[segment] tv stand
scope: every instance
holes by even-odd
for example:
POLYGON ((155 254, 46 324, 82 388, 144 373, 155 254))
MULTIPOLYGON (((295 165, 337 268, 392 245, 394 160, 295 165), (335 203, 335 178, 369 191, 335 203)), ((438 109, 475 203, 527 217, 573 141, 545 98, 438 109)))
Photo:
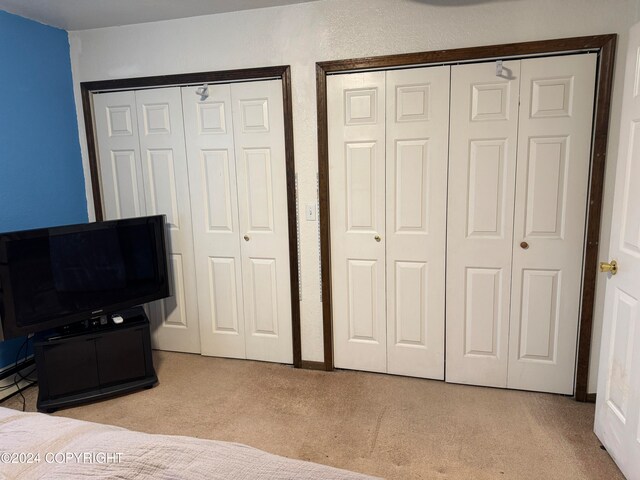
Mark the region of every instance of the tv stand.
POLYGON ((144 388, 149 388, 155 385, 158 381, 153 365, 151 350, 149 321, 142 306, 118 312, 125 320, 120 324, 114 324, 109 316, 106 323, 101 322, 89 328, 57 332, 35 341, 34 346, 39 389, 37 407, 39 411, 51 412, 57 409, 98 400, 144 388))

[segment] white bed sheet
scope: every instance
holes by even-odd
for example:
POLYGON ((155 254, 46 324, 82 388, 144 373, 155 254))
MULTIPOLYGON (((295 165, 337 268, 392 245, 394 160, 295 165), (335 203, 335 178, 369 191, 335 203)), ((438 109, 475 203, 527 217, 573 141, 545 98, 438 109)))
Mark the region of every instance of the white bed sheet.
POLYGON ((374 478, 317 464, 277 456, 244 445, 189 437, 140 433, 117 427, 36 413, 25 413, 0 407, 0 479, 66 479, 187 479, 191 480, 244 479, 306 479, 361 480, 374 478))

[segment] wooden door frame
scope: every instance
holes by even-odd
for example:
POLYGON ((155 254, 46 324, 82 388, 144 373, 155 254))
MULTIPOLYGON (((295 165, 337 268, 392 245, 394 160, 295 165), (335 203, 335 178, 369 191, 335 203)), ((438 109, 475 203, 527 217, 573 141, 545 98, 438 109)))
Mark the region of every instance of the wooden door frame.
POLYGON ((577 358, 575 376, 575 398, 579 401, 587 401, 588 380, 600 232, 604 181, 615 54, 617 34, 602 35, 443 50, 321 62, 316 63, 319 194, 324 352, 324 368, 329 371, 334 369, 331 267, 329 173, 327 98, 326 80, 328 75, 355 71, 374 70, 444 64, 467 63, 477 61, 590 52, 598 54, 596 93, 592 139, 589 192, 585 243, 577 358))
POLYGON ((80 84, 91 181, 96 221, 100 221, 104 218, 98 161, 98 155, 92 104, 92 95, 99 92, 201 84, 208 83, 231 83, 241 81, 276 79, 282 80, 283 97, 285 156, 287 195, 288 232, 289 248, 292 331, 293 365, 297 368, 302 367, 301 348, 298 257, 297 209, 292 106, 291 79, 291 70, 289 65, 268 67, 154 76, 84 82, 80 84))

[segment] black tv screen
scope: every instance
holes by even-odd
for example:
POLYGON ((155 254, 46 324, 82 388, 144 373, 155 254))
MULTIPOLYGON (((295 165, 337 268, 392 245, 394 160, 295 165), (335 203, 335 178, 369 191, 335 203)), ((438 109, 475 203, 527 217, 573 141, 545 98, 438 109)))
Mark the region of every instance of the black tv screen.
POLYGON ((44 330, 95 317, 169 296, 168 273, 164 233, 165 229, 164 216, 144 217, 0 234, 0 314, 5 339, 44 330))

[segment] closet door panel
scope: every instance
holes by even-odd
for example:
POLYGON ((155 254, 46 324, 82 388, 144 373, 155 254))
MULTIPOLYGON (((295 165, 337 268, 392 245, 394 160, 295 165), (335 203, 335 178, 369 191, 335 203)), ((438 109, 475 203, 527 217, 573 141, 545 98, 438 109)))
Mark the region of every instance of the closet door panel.
POLYGON ((232 84, 231 89, 236 161, 239 222, 240 232, 242 236, 241 245, 246 355, 250 359, 287 363, 293 363, 289 248, 288 235, 287 197, 282 84, 281 80, 272 80, 232 84))
MULTIPOLYGON (((331 230, 334 363, 336 367, 379 372, 387 372, 385 257, 386 234, 385 223, 385 72, 369 72, 353 74, 329 76, 327 82, 331 230)), ((416 222, 411 217, 416 212, 410 211, 406 223, 416 222)), ((405 330, 410 339, 416 335, 405 330)), ((423 162, 421 155, 416 161, 423 162)), ((423 312, 418 305, 418 313, 423 312)))
POLYGON ((512 290, 508 387, 566 394, 573 394, 577 330, 579 317, 585 226, 597 54, 586 54, 551 58, 528 59, 521 62, 521 96, 519 120, 519 138, 514 229, 512 290))
POLYGON ((450 66, 386 71, 386 235, 387 353, 389 373, 439 379, 444 379, 444 343, 446 218, 450 66))
POLYGON ((447 239, 446 322, 446 381, 500 387, 506 387, 509 340, 509 312, 515 182, 520 61, 505 61, 503 65, 503 75, 497 76, 495 63, 474 64, 455 66, 451 68, 451 107, 447 239))
POLYGON ((181 88, 190 183, 195 260, 202 353, 206 355, 236 358, 246 358, 243 296, 242 289, 242 267, 238 213, 236 170, 236 159, 234 146, 231 86, 227 85, 209 85, 205 96, 200 94, 200 87, 185 87, 181 88))
POLYGON ((99 156, 100 180, 105 220, 144 216, 146 211, 142 168, 138 135, 137 114, 134 92, 114 92, 93 95, 93 104, 99 156))
POLYGON ((141 159, 147 214, 152 215, 162 214, 166 215, 169 262, 172 273, 172 297, 151 303, 149 309, 155 349, 200 353, 200 345, 193 246, 188 172, 187 168, 180 89, 176 88, 141 90, 135 92, 141 159))

